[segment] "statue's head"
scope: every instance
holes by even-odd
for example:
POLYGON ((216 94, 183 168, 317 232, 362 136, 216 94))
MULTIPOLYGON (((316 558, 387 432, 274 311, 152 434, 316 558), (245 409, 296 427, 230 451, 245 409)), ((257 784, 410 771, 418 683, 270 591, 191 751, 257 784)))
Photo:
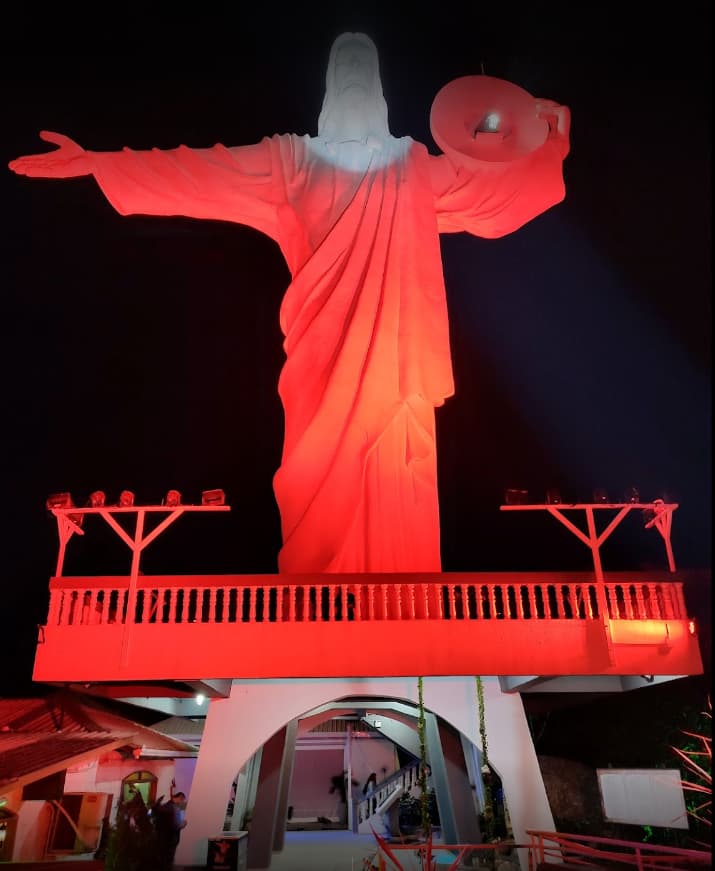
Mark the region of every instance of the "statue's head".
POLYGON ((377 51, 374 43, 366 34, 346 32, 337 37, 331 48, 326 76, 326 91, 318 123, 318 135, 332 141, 339 140, 348 129, 353 135, 357 126, 364 133, 364 138, 371 136, 381 138, 389 136, 387 109, 382 90, 377 51))

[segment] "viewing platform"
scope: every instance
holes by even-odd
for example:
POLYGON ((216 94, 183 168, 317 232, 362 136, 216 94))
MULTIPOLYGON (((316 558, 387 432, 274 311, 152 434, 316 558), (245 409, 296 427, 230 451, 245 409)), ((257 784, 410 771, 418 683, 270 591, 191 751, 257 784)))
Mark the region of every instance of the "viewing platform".
MULTIPOLYGON (((225 504, 75 507, 68 503, 52 506, 61 536, 57 570, 51 581, 47 622, 40 626, 33 677, 37 682, 118 685, 117 694, 131 694, 126 684, 137 683, 137 695, 161 685, 172 695, 183 694, 179 683, 187 682, 186 695, 196 691, 196 682, 268 678, 392 677, 416 673, 424 676, 485 674, 543 679, 543 676, 679 676, 703 673, 696 626, 686 610, 682 579, 674 572, 605 573, 599 560, 592 573, 401 573, 316 575, 144 575, 138 570, 143 549, 186 511, 227 511, 225 504), (99 514, 133 552, 129 575, 67 577, 63 575, 65 547, 74 533, 82 534, 85 514, 99 514)), ((595 552, 614 526, 599 536, 590 517, 587 543, 595 552)), ((667 547, 673 506, 668 506, 667 547)), ((514 688, 524 687, 524 678, 512 682, 514 688)), ((614 506, 622 518, 623 506, 614 506)))

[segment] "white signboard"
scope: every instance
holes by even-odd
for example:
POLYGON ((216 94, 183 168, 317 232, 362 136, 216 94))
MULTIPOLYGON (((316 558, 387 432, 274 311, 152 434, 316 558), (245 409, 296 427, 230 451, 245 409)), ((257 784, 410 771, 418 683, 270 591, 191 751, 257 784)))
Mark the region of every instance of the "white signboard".
POLYGON ((676 769, 610 769, 597 769, 604 819, 613 822, 685 829, 689 827, 683 791, 681 784, 681 771, 676 769))

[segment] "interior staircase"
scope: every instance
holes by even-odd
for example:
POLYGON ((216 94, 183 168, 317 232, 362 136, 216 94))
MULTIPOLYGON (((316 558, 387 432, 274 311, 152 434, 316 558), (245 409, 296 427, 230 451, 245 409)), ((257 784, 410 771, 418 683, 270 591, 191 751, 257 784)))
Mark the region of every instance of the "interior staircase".
POLYGON ((400 798, 406 793, 416 797, 420 795, 419 778, 419 762, 412 762, 376 785, 370 795, 365 796, 362 800, 353 803, 353 817, 352 832, 358 834, 370 834, 374 832, 384 837, 397 832, 396 809, 400 798))

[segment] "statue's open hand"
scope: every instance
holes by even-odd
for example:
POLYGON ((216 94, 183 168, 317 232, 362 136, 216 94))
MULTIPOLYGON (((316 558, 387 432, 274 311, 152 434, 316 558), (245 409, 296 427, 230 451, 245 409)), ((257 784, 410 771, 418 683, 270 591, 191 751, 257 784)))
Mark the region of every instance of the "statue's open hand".
POLYGON ((54 144, 60 147, 52 151, 33 155, 23 156, 9 162, 9 168, 18 174, 32 177, 55 178, 67 178, 90 174, 91 169, 86 151, 74 141, 65 135, 48 131, 41 131, 40 136, 43 140, 54 144))

